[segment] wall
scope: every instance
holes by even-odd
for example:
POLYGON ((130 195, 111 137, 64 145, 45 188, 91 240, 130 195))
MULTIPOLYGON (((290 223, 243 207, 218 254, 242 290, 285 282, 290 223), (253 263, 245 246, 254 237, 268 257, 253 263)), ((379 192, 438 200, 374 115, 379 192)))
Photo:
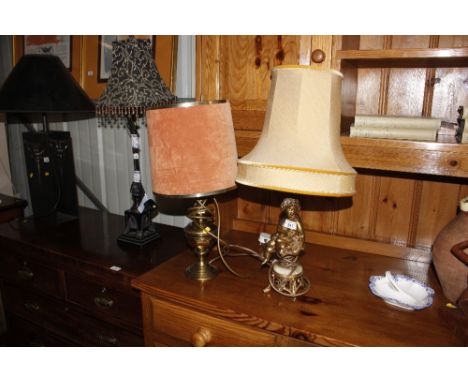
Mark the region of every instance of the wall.
MULTIPOLYGON (((62 123, 52 123, 49 129, 69 131, 72 137, 76 174, 103 204, 110 212, 122 215, 124 211, 131 206, 130 186, 132 178, 133 165, 131 151, 131 145, 127 130, 113 127, 98 127, 98 120, 93 118, 85 120, 62 123)), ((180 36, 178 46, 178 61, 176 81, 176 95, 183 98, 194 97, 195 85, 195 67, 194 62, 195 40, 194 36, 180 36)), ((21 133, 26 130, 23 125, 14 124, 9 127, 9 132, 12 173, 15 185, 22 198, 29 200, 21 133)), ((149 166, 147 132, 146 127, 142 127, 139 132, 141 137, 141 155, 142 183, 147 193, 151 198, 151 175, 149 166)), ((188 219, 184 216, 175 216, 163 214, 159 214, 154 221, 170 225, 185 226, 188 219)), ((79 190, 78 194, 79 204, 86 207, 95 208, 92 202, 79 190)), ((32 214, 32 210, 28 207, 26 214, 32 214)))
MULTIPOLYGON (((0 117, 0 193, 9 195, 13 195, 13 191, 12 186, 8 154, 8 149, 6 131, 4 121, 5 123, 5 115, 1 114, 0 117)), ((8 36, 0 36, 0 86, 2 85, 4 80, 11 69, 11 60, 7 59, 11 56, 11 38, 8 36)))

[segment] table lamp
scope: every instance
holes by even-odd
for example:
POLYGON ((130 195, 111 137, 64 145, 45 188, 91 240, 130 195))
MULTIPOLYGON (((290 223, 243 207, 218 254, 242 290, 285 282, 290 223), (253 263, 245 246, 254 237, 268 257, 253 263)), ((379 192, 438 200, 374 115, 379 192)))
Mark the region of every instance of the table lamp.
POLYGON ((138 132, 138 123, 145 124, 145 109, 172 102, 177 99, 166 86, 159 73, 151 54, 151 41, 131 37, 125 40, 114 41, 112 45, 112 57, 111 74, 106 87, 99 99, 97 105, 97 112, 100 118, 100 125, 123 126, 127 128, 131 137, 134 171, 130 191, 133 202, 132 206, 125 212, 125 231, 118 237, 119 242, 142 246, 160 237, 151 219, 157 214, 157 207, 155 202, 146 196, 144 188, 141 183, 140 156, 140 138, 138 132))
POLYGON ((202 281, 214 278, 218 270, 207 262, 206 258, 216 241, 217 228, 213 220, 213 212, 207 205, 207 198, 235 189, 235 179, 237 172, 237 152, 230 106, 229 102, 220 101, 209 103, 186 102, 166 107, 152 109, 147 111, 147 118, 153 192, 158 196, 169 198, 194 199, 196 203, 189 209, 187 217, 192 220, 185 228, 185 234, 189 245, 198 257, 197 261, 186 269, 186 274, 189 278, 202 281))
MULTIPOLYGON (((342 74, 332 70, 319 70, 306 66, 292 66, 287 65, 273 68, 271 87, 263 129, 259 140, 253 150, 238 161, 237 183, 249 186, 295 194, 313 195, 333 197, 346 197, 354 194, 356 173, 344 156, 340 142, 341 93, 342 74)), ((269 287, 281 294, 292 297, 303 295, 309 290, 310 282, 304 273, 299 257, 304 247, 304 233, 300 216, 300 205, 298 199, 286 198, 281 205, 281 214, 277 229, 263 248, 264 263, 269 262, 269 287)))
POLYGON ((31 131, 23 133, 23 139, 29 189, 35 218, 45 217, 57 212, 74 216, 78 214, 78 205, 72 147, 70 133, 66 131, 49 131, 48 118, 52 115, 57 119, 63 121, 77 118, 80 112, 85 118, 95 114, 95 106, 64 65, 59 57, 52 55, 38 55, 23 55, 5 81, 0 91, 0 112, 17 115, 28 116, 28 122, 34 121, 35 117, 39 117, 42 124, 42 132, 31 131))

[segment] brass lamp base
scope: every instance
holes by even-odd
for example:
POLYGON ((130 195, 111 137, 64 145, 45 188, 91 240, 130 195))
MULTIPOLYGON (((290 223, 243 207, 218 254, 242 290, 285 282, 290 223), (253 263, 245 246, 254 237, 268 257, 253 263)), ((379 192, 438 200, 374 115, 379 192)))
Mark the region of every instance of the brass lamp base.
POLYGON ((295 263, 294 264, 278 261, 272 263, 269 269, 269 281, 270 285, 276 292, 289 297, 297 297, 306 294, 310 288, 310 281, 303 273, 303 268, 301 264, 295 263))
POLYGON ((213 279, 217 276, 218 272, 217 268, 203 261, 199 261, 187 267, 185 271, 186 276, 191 279, 201 281, 205 281, 213 279))
POLYGON ((200 281, 204 281, 212 279, 218 274, 218 270, 206 261, 206 257, 213 247, 216 241, 211 232, 216 232, 217 228, 213 222, 213 213, 206 205, 206 199, 200 199, 195 202, 193 207, 189 208, 187 216, 191 221, 184 230, 187 242, 198 258, 197 262, 186 268, 185 275, 191 279, 200 281))

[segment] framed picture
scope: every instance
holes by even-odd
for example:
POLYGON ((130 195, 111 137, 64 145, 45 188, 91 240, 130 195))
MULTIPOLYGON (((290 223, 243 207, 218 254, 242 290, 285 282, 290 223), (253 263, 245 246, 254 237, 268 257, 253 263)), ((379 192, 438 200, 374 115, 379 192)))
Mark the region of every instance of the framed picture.
MULTIPOLYGON (((112 61, 112 43, 115 41, 119 41, 127 39, 130 36, 126 35, 100 35, 98 39, 98 82, 106 82, 110 76, 111 67, 112 61)), ((153 54, 153 58, 155 53, 155 40, 154 36, 148 35, 143 36, 134 36, 137 38, 145 39, 149 39, 151 43, 153 54)))
POLYGON ((67 35, 25 35, 24 38, 23 54, 50 54, 58 56, 70 71, 72 66, 71 57, 72 52, 71 47, 71 36, 67 35))
MULTIPOLYGON (((110 68, 112 57, 112 41, 119 38, 124 39, 129 36, 108 36, 86 35, 83 37, 82 50, 81 85, 91 99, 97 100, 104 90, 106 86, 110 73, 110 68)), ((154 58, 158 69, 167 86, 175 93, 175 76, 177 65, 177 36, 168 35, 158 36, 151 36, 153 47, 154 58)), ((145 36, 134 36, 140 38, 145 36)))
POLYGON ((24 54, 53 54, 58 56, 69 70, 77 82, 81 83, 81 46, 82 36, 47 35, 15 35, 13 38, 13 55, 15 65, 24 54))

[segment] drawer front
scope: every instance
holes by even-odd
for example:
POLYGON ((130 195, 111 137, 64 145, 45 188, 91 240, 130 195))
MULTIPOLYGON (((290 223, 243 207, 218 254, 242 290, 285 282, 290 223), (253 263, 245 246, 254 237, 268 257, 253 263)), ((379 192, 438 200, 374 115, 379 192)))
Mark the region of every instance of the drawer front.
POLYGON ((9 252, 0 254, 0 276, 4 279, 17 285, 34 289, 53 296, 60 296, 59 278, 58 271, 54 269, 47 267, 19 254, 9 252))
MULTIPOLYGON (((33 341, 37 337, 46 338, 48 332, 54 333, 57 337, 62 337, 66 340, 84 346, 143 346, 144 342, 142 333, 137 334, 129 332, 116 326, 84 314, 63 302, 51 300, 10 285, 5 285, 3 289, 3 296, 8 317, 7 326, 8 333, 13 342, 19 333, 15 330, 15 318, 20 317, 40 328, 35 337, 26 336, 24 339, 22 332, 16 341, 23 341, 30 337, 33 341)), ((37 341, 39 346, 41 341, 37 341)))
MULTIPOLYGON (((59 334, 68 332, 66 316, 68 309, 65 304, 59 301, 51 299, 45 297, 12 285, 4 284, 2 294, 5 311, 9 314, 13 314, 53 332, 59 334)), ((9 324, 7 321, 7 329, 9 329, 9 324)))
POLYGON ((38 326, 23 320, 17 316, 11 315, 7 315, 8 327, 7 346, 26 346, 30 347, 37 346, 59 347, 78 346, 73 342, 71 342, 62 337, 56 335, 38 326))
POLYGON ((84 346, 123 346, 127 347, 134 346, 144 346, 143 332, 133 333, 108 323, 81 313, 72 308, 69 310, 69 326, 73 327, 74 333, 80 340, 80 344, 84 346))
POLYGON ((67 299, 92 312, 97 312, 98 314, 129 323, 134 326, 141 328, 142 324, 140 299, 138 293, 133 291, 129 288, 128 292, 108 287, 96 280, 77 277, 73 275, 66 274, 67 299))
POLYGON ((217 346, 273 346, 277 343, 275 334, 268 333, 259 329, 255 329, 226 320, 217 318, 164 301, 151 298, 149 300, 152 323, 145 323, 145 330, 150 329, 151 333, 148 337, 152 343, 146 345, 157 345, 164 344, 168 345, 217 346))

